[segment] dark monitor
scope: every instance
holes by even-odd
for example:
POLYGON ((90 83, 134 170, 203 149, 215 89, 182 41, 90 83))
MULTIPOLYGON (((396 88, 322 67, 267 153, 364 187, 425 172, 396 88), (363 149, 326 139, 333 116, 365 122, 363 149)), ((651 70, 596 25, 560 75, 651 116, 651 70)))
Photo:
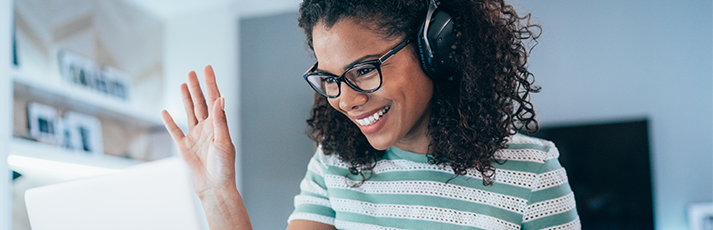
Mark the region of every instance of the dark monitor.
POLYGON ((560 154, 560 161, 567 171, 570 185, 574 193, 583 229, 605 229, 609 230, 624 229, 654 229, 652 189, 648 131, 648 120, 642 120, 549 126, 543 126, 534 136, 553 141, 559 150, 560 154))

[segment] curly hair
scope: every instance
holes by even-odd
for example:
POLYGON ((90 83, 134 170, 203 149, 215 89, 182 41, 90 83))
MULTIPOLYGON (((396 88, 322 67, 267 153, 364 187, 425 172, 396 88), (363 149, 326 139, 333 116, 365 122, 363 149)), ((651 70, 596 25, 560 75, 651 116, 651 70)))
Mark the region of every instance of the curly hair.
MULTIPOLYGON (((453 80, 435 81, 427 134, 431 137, 429 163, 451 168, 456 176, 468 174, 468 170, 476 170, 483 176, 483 185, 492 185, 495 175, 495 163, 502 164, 497 155, 498 151, 507 147, 507 138, 520 130, 534 132, 539 128, 529 94, 540 90, 534 83, 534 76, 527 69, 527 58, 539 35, 540 27, 529 23, 530 15, 519 17, 512 6, 501 0, 443 0, 439 8, 451 14, 454 22, 455 50, 450 54, 458 71, 453 80)), ((312 49, 312 29, 319 21, 329 28, 343 19, 353 19, 386 38, 414 36, 426 15, 427 2, 423 0, 305 0, 300 6, 299 25, 305 32, 308 45, 312 49)), ((356 125, 340 112, 332 108, 325 97, 316 94, 308 123, 307 132, 311 139, 319 144, 325 154, 338 154, 339 159, 348 164, 351 174, 362 174, 362 183, 370 178, 371 172, 385 152, 373 148, 356 125)))

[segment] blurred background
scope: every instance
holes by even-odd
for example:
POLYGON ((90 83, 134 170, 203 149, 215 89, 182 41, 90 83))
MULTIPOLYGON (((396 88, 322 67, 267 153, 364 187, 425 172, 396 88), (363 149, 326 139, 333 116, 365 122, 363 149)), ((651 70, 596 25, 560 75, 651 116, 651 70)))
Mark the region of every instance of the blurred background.
MULTIPOLYGON (((185 129, 185 120, 178 90, 188 71, 195 70, 201 75, 204 65, 213 65, 226 106, 232 137, 238 151, 236 180, 255 229, 283 229, 315 145, 303 134, 313 94, 300 75, 315 62, 296 23, 298 0, 149 0, 66 0, 0 0, 0 64, 0 105, 6 113, 0 113, 0 160, 0 177, 8 179, 0 181, 0 229, 29 229, 23 199, 25 189, 109 172, 176 154, 160 122, 159 112, 166 108, 185 129)), ((528 62, 542 91, 532 97, 543 132, 536 134, 555 141, 562 153, 561 161, 568 171, 584 229, 699 229, 700 209, 713 202, 713 3, 707 0, 667 1, 613 1, 511 0, 520 14, 532 13, 531 23, 541 24, 543 32, 528 62)))

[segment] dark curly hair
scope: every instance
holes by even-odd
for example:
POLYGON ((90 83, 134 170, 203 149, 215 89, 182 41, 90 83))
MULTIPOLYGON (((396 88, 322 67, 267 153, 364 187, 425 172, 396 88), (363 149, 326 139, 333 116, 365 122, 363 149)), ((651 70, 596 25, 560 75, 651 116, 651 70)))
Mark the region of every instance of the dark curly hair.
MULTIPOLYGON (((507 138, 520 130, 534 132, 539 128, 529 93, 539 91, 539 87, 534 85, 534 77, 527 69, 527 58, 539 35, 540 27, 529 23, 530 15, 519 17, 512 6, 501 0, 443 0, 439 8, 450 14, 454 20, 455 48, 451 54, 459 73, 450 81, 435 81, 428 130, 431 139, 430 147, 433 151, 429 156, 429 163, 451 168, 456 176, 466 174, 468 169, 475 169, 483 176, 483 185, 492 185, 495 175, 494 163, 504 163, 495 156, 499 150, 507 147, 507 138)), ((329 28, 342 19, 353 19, 387 38, 414 36, 426 15, 427 1, 423 0, 305 0, 300 6, 299 25, 306 33, 308 46, 312 48, 312 29, 319 21, 329 28)), ((315 94, 315 100, 308 123, 307 132, 311 139, 320 144, 325 154, 338 154, 339 159, 347 163, 352 174, 362 174, 363 181, 368 180, 377 162, 385 152, 373 148, 356 125, 340 112, 331 107, 325 97, 315 94)))

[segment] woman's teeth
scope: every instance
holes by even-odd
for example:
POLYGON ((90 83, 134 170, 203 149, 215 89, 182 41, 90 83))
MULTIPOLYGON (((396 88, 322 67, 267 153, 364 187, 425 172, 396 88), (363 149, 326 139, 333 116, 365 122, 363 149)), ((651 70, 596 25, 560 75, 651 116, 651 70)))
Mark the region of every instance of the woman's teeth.
POLYGON ((387 106, 368 117, 361 119, 356 119, 356 121, 359 125, 363 126, 367 126, 372 124, 381 119, 386 112, 391 108, 387 106))

